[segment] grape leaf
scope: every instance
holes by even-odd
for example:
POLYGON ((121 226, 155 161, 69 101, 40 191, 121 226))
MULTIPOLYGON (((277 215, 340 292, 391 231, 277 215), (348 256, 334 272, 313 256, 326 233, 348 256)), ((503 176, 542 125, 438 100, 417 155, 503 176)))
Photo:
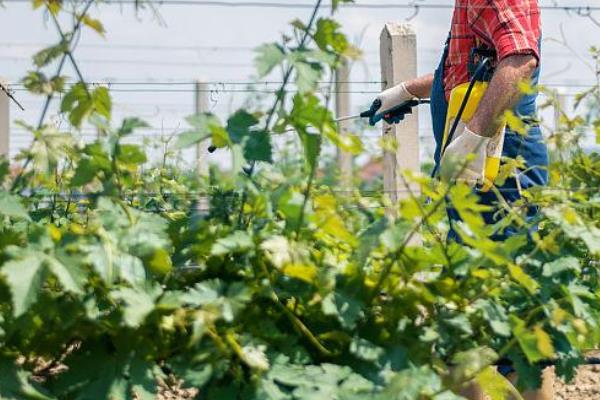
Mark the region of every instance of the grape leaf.
POLYGON ((228 120, 226 129, 232 142, 237 144, 241 143, 246 136, 249 135, 252 127, 258 124, 258 119, 254 115, 249 113, 242 109, 235 112, 228 120))
POLYGON ((269 133, 265 131, 261 131, 259 132, 253 132, 249 134, 244 144, 243 152, 244 158, 248 161, 261 161, 271 163, 273 162, 272 155, 272 150, 271 139, 269 133))
POLYGON ((257 54, 254 61, 260 78, 267 76, 271 71, 285 59, 285 54, 282 48, 278 44, 274 43, 265 44, 257 48, 255 51, 257 54))

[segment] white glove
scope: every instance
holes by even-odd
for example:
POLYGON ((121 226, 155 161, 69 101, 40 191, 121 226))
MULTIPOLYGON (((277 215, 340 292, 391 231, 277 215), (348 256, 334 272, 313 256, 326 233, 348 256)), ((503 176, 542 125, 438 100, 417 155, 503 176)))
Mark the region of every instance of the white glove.
POLYGON ((403 103, 416 98, 406 88, 405 82, 391 88, 387 89, 379 94, 377 98, 381 101, 381 105, 378 112, 383 112, 388 110, 403 103))
POLYGON ((483 184, 485 180, 485 170, 487 150, 491 138, 481 136, 469 130, 466 126, 463 128, 459 125, 452 142, 448 145, 442 157, 440 165, 440 171, 442 179, 446 181, 451 181, 455 180, 464 182, 474 187, 478 183, 483 184))

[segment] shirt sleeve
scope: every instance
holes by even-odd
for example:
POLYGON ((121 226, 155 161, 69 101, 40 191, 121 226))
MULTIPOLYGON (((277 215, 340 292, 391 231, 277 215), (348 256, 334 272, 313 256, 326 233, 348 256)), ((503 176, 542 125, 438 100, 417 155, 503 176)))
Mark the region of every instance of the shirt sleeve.
POLYGON ((483 40, 494 47, 498 56, 498 61, 512 55, 525 54, 532 55, 539 60, 540 15, 536 0, 468 0, 468 20, 474 32, 483 40))

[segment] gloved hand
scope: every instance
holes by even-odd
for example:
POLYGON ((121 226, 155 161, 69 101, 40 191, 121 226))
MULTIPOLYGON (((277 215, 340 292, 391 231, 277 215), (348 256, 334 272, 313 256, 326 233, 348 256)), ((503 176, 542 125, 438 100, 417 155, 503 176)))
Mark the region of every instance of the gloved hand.
POLYGON ((440 175, 443 180, 448 181, 461 181, 473 186, 477 184, 483 184, 485 180, 485 168, 487 152, 487 148, 491 138, 481 136, 471 131, 465 126, 461 124, 457 128, 453 140, 447 146, 440 163, 440 175))
POLYGON ((374 101, 369 111, 373 111, 369 117, 369 125, 373 126, 382 119, 391 124, 397 123, 402 120, 407 113, 411 113, 414 104, 409 104, 408 102, 416 98, 406 89, 405 83, 401 83, 380 93, 374 101))

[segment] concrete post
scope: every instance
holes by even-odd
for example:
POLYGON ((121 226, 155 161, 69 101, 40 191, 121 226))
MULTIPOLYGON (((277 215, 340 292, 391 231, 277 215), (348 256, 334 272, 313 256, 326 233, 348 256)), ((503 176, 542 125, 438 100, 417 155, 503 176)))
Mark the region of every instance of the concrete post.
MULTIPOLYGON (((208 95, 209 91, 208 84, 198 81, 195 84, 195 114, 201 114, 209 111, 209 99, 208 95)), ((196 149, 196 169, 199 176, 204 177, 208 177, 209 173, 208 156, 208 150, 209 144, 207 140, 198 143, 196 149)))
MULTIPOLYGON (((196 144, 196 170, 199 177, 203 178, 203 181, 208 181, 209 173, 208 154, 209 156, 208 148, 210 145, 210 140, 204 140, 196 144)), ((208 84, 197 80, 195 83, 195 114, 201 114, 209 111, 209 89, 208 84)), ((200 214, 205 214, 209 212, 210 206, 210 201, 208 195, 201 194, 198 198, 196 206, 197 210, 200 214)))
MULTIPOLYGON (((418 121, 418 112, 415 107, 413 115, 408 115, 400 124, 390 125, 383 123, 383 137, 395 138, 398 146, 395 153, 389 152, 384 152, 384 188, 394 203, 403 198, 410 197, 400 175, 401 171, 408 169, 416 172, 420 171, 418 121)), ((383 89, 391 87, 417 76, 416 34, 410 24, 386 23, 380 37, 380 52, 383 89)), ((419 190, 418 185, 410 188, 417 194, 419 190)))
MULTIPOLYGON (((347 61, 344 61, 338 68, 336 72, 336 114, 338 118, 350 115, 350 82, 350 68, 347 61)), ((353 154, 337 149, 338 165, 340 173, 339 181, 341 187, 345 190, 352 188, 353 170, 353 154)), ((338 124, 339 135, 349 135, 350 121, 340 121, 338 124)))
MULTIPOLYGON (((9 153, 10 149, 9 145, 10 133, 10 100, 8 96, 4 90, 0 90, 0 156, 9 157, 9 153)), ((0 84, 8 91, 8 81, 4 79, 0 78, 0 84)))
POLYGON ((554 106, 554 131, 558 131, 560 124, 561 115, 566 114, 567 110, 566 109, 566 96, 563 89, 559 89, 556 94, 557 98, 557 102, 554 106))

